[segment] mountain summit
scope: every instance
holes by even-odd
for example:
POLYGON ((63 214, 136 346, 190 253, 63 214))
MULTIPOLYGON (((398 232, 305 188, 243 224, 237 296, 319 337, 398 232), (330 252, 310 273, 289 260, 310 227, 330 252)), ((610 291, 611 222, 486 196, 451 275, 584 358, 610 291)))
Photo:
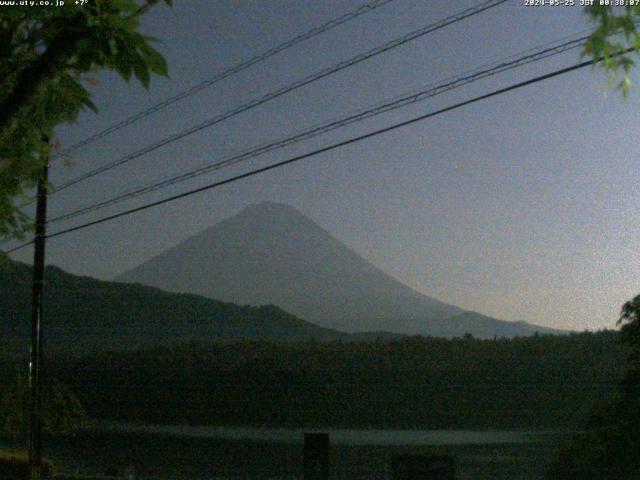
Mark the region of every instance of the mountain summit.
POLYGON ((266 202, 247 207, 239 213, 209 228, 120 276, 116 281, 137 282, 174 292, 193 293, 228 302, 256 305, 275 304, 299 317, 325 327, 350 332, 377 331, 444 336, 458 336, 467 333, 482 337, 526 335, 547 329, 527 324, 501 321, 479 315, 439 301, 419 293, 372 265, 296 209, 284 204, 266 202))

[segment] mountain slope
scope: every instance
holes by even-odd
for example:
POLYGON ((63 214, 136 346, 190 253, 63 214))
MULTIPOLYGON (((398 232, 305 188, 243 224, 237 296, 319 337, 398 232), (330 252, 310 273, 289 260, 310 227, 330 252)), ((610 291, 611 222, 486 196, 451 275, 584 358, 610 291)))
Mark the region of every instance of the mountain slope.
MULTIPOLYGON (((239 338, 275 340, 332 340, 344 337, 342 333, 320 328, 296 317, 273 305, 258 307, 240 306, 194 295, 169 293, 150 287, 103 281, 69 274, 56 267, 47 267, 45 273, 44 334, 47 351, 62 349, 83 352, 102 350, 122 350, 188 341, 239 338)), ((31 266, 11 262, 0 266, 0 343, 15 352, 28 350, 30 330, 31 286, 31 266)))
POLYGON ((416 292, 362 258, 315 223, 290 206, 267 202, 248 207, 236 215, 206 230, 118 277, 118 281, 137 282, 176 292, 188 292, 241 304, 275 304, 299 316, 324 327, 350 332, 381 331, 408 334, 459 335, 467 333, 482 337, 528 334, 534 329, 543 332, 547 329, 496 320, 490 323, 471 314, 462 329, 456 326, 456 316, 467 313, 462 309, 439 301, 416 292))

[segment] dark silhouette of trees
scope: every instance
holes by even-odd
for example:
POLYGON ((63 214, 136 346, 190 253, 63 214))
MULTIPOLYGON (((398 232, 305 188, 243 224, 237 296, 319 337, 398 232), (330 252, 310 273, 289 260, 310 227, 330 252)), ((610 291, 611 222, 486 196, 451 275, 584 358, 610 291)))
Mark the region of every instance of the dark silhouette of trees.
POLYGON ((623 305, 618 323, 621 327, 620 340, 627 347, 626 370, 615 398, 608 402, 602 402, 592 412, 587 424, 585 433, 577 437, 561 451, 558 460, 550 467, 548 477, 553 480, 572 480, 578 478, 585 480, 628 480, 640 478, 640 397, 640 294, 623 305))
POLYGON ((136 422, 292 426, 324 426, 443 429, 519 429, 580 428, 598 399, 611 399, 622 376, 621 366, 624 356, 617 332, 598 332, 563 336, 541 335, 534 337, 489 340, 410 337, 390 341, 288 342, 275 343, 245 340, 229 342, 183 344, 126 353, 103 353, 77 358, 59 357, 50 361, 51 372, 77 392, 91 417, 136 422))
MULTIPOLYGON (((43 395, 42 415, 44 432, 49 434, 64 433, 69 433, 82 426, 86 420, 86 414, 77 397, 64 385, 57 381, 51 379, 44 384, 43 395)), ((28 425, 28 401, 29 395, 27 377, 21 373, 21 369, 16 369, 12 372, 7 370, 0 378, 0 436, 16 437, 24 434, 28 425)))

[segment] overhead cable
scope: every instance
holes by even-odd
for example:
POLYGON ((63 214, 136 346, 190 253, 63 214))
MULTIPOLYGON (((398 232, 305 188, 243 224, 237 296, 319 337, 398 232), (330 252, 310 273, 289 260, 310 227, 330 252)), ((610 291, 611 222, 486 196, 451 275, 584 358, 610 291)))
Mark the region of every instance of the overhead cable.
MULTIPOLYGON (((518 89, 593 65, 594 61, 588 60, 542 75, 478 96, 420 116, 379 129, 303 154, 241 174, 175 195, 98 219, 58 231, 47 236, 47 238, 53 238, 117 219, 161 205, 165 204, 244 179, 251 177, 306 159, 392 131, 417 123, 444 113, 518 89)), ((635 50, 631 48, 621 52, 626 53, 635 50)), ((22 248, 28 244, 17 247, 22 248)))
POLYGON ((413 104, 494 75, 554 56, 579 47, 583 45, 587 37, 581 37, 512 60, 500 62, 489 68, 477 70, 472 73, 424 90, 418 91, 394 100, 380 104, 331 122, 323 124, 285 138, 253 148, 249 150, 189 171, 116 196, 111 198, 96 202, 57 216, 50 219, 47 223, 54 223, 66 220, 102 209, 145 194, 150 193, 223 168, 228 167, 264 154, 317 136, 378 115, 413 104))
POLYGON ((225 79, 243 71, 265 60, 308 40, 394 1, 392 0, 377 0, 364 4, 354 10, 311 29, 232 67, 192 86, 148 108, 126 118, 74 144, 53 156, 54 158, 68 155, 83 147, 109 135, 140 120, 156 113, 179 101, 205 89, 225 79))
POLYGON ((51 189, 49 194, 54 194, 95 176, 111 170, 158 149, 207 128, 287 94, 293 91, 336 73, 423 36, 502 4, 509 0, 488 0, 476 6, 464 10, 458 13, 397 38, 349 59, 319 71, 293 83, 266 94, 238 107, 217 115, 185 130, 178 132, 136 151, 90 171, 51 189))

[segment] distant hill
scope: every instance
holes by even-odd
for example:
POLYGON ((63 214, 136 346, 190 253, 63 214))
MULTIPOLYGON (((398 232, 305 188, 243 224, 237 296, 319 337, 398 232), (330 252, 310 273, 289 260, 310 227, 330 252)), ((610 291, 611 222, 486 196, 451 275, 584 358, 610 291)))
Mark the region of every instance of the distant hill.
POLYGON ((444 303, 415 291, 368 262, 308 218, 290 206, 267 202, 252 206, 170 249, 118 277, 118 281, 137 282, 175 292, 188 292, 239 304, 275 304, 296 315, 323 327, 349 332, 383 331, 404 334, 415 334, 451 337, 469 333, 477 337, 486 338, 558 332, 534 325, 497 320, 444 303))
MULTIPOLYGON (((187 341, 242 338, 278 341, 315 339, 320 340, 334 340, 347 336, 339 332, 321 328, 296 317, 273 305, 256 307, 235 305, 195 295, 169 293, 150 287, 103 281, 69 274, 56 267, 46 267, 45 310, 44 337, 48 351, 71 350, 78 352, 113 350, 125 350, 187 341)), ((31 266, 19 263, 0 264, 0 342, 4 354, 28 351, 30 328, 31 288, 31 266)))
POLYGON ((510 338, 520 336, 529 336, 538 333, 565 334, 569 332, 545 328, 522 321, 509 322, 500 320, 472 311, 467 311, 451 317, 446 320, 446 325, 442 326, 440 330, 433 330, 431 334, 434 336, 451 336, 451 332, 455 332, 452 336, 462 336, 473 331, 469 329, 469 325, 474 325, 476 332, 486 332, 486 334, 473 334, 479 338, 491 338, 490 332, 496 332, 493 336, 510 338))

